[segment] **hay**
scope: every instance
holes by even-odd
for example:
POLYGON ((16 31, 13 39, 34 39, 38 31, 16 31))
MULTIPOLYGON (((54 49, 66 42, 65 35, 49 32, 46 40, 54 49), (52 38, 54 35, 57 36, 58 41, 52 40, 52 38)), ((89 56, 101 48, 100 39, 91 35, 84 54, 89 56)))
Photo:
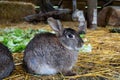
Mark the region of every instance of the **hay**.
POLYGON ((6 1, 11 1, 24 2, 29 2, 34 4, 38 4, 39 2, 39 0, 3 0, 6 1))
MULTIPOLYGON (((109 33, 109 29, 105 28, 98 28, 98 30, 92 31, 93 30, 88 30, 86 36, 86 37, 89 41, 88 42, 89 44, 90 42, 93 47, 93 49, 91 53, 79 53, 78 61, 77 62, 73 69, 73 71, 77 73, 77 75, 75 76, 64 76, 61 74, 47 76, 33 75, 26 73, 22 67, 22 63, 23 53, 13 53, 14 60, 15 62, 16 68, 10 76, 4 79, 5 80, 120 80, 120 34, 118 33, 109 33)), ((35 25, 25 24, 20 24, 13 27, 19 26, 18 27, 26 29, 27 27, 36 28, 40 28, 50 30, 49 26, 45 24, 40 24, 33 26, 35 25)), ((64 22, 64 25, 68 26, 71 25, 71 26, 71 27, 76 29, 77 25, 76 23, 70 22, 64 22), (74 25, 76 26, 72 27, 74 25)))
POLYGON ((0 1, 0 23, 8 23, 13 22, 11 23, 15 22, 13 23, 23 21, 23 17, 27 16, 28 15, 36 13, 35 12, 35 6, 34 5, 30 3, 16 2, 2 1, 0 1))

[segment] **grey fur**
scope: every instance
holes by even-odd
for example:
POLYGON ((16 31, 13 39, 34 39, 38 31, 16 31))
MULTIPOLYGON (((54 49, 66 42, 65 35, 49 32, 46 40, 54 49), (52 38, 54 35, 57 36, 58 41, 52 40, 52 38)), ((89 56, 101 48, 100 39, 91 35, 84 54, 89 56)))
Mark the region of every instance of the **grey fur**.
POLYGON ((44 75, 55 74, 61 72, 67 72, 71 70, 75 63, 77 59, 78 54, 78 50, 83 44, 83 42, 81 38, 80 38, 78 33, 74 30, 70 28, 63 28, 59 20, 56 20, 52 18, 48 18, 48 22, 53 30, 57 33, 56 34, 48 33, 44 33, 35 35, 35 36, 28 44, 24 52, 24 60, 23 58, 24 65, 26 69, 29 73, 36 74, 40 74, 44 75), (44 68, 46 68, 46 69, 45 73, 41 71, 44 71, 44 68), (50 71, 48 70, 51 69, 50 71), (41 70, 42 68, 43 70, 41 70))
POLYGON ((13 57, 12 57, 11 53, 7 47, 0 43, 0 80, 10 75, 11 72, 13 71, 14 67, 13 57))

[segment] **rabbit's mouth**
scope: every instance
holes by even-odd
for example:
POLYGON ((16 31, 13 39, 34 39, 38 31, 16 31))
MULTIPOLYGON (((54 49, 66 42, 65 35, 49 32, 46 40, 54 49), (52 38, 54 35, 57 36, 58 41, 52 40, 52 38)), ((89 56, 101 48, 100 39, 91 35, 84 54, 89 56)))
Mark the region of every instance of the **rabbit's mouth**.
POLYGON ((78 51, 82 48, 80 47, 75 47, 75 50, 78 51))
POLYGON ((71 47, 63 44, 64 47, 70 50, 77 51, 78 51, 82 48, 80 47, 71 47))

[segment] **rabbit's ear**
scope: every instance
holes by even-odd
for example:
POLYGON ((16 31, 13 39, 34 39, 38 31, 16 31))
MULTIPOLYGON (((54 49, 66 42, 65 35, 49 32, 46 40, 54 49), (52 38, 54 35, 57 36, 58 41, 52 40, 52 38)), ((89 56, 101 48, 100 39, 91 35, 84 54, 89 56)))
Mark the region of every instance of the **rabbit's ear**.
POLYGON ((59 20, 55 20, 55 19, 51 17, 47 19, 48 24, 49 24, 54 31, 58 34, 61 35, 62 31, 63 33, 63 28, 61 22, 59 20))

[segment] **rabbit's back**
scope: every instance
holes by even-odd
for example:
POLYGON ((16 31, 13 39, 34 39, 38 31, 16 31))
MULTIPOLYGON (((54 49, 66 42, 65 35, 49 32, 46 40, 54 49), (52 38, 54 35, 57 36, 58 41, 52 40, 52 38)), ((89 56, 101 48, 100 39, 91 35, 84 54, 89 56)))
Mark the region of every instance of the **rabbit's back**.
POLYGON ((8 76, 8 74, 9 76, 12 71, 13 71, 14 67, 13 57, 12 57, 11 53, 7 47, 0 43, 0 79, 1 79, 8 76))
POLYGON ((39 33, 41 34, 36 34, 34 38, 31 40, 27 46, 25 51, 29 51, 37 48, 43 49, 39 51, 41 51, 46 48, 49 49, 47 48, 51 48, 55 46, 58 46, 58 43, 60 46, 60 41, 59 43, 57 36, 56 38, 55 34, 49 33, 39 33))

